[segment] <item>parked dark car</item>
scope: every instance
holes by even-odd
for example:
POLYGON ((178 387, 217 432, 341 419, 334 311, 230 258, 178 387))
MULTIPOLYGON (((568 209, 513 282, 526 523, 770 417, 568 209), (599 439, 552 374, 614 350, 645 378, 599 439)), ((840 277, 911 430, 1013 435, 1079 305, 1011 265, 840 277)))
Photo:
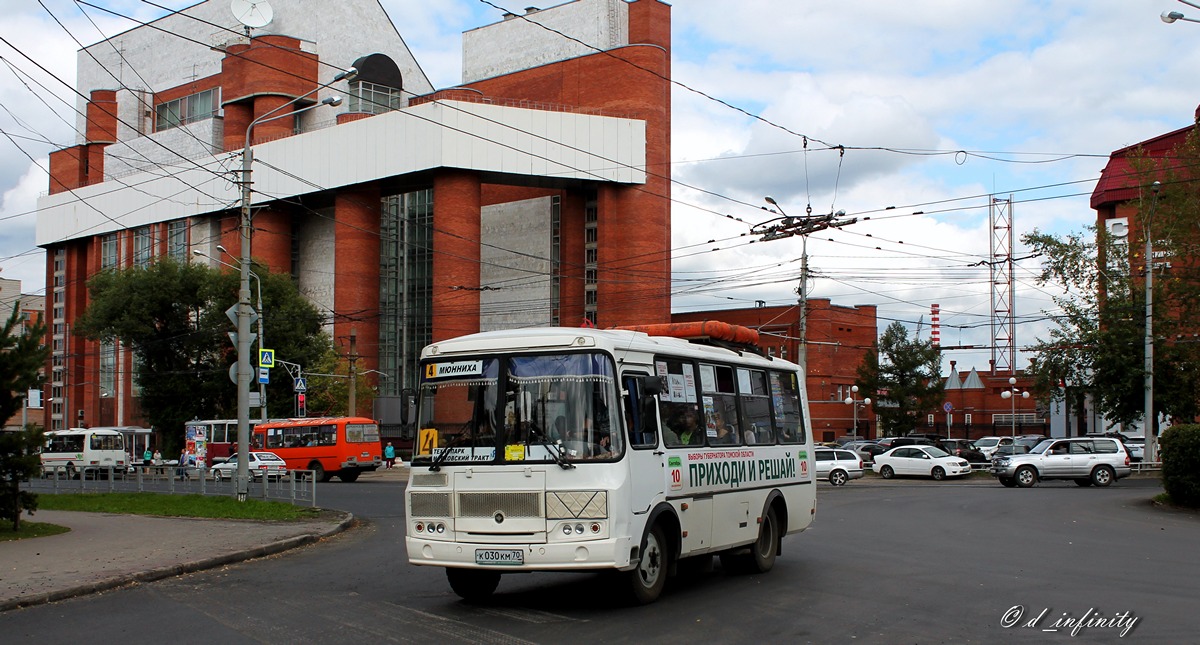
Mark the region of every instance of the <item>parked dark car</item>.
POLYGON ((1029 452, 1040 443, 1049 438, 1042 435, 1024 435, 1016 438, 1015 442, 1017 446, 1022 446, 1026 449, 1025 452, 1029 452))
POLYGON ((968 440, 964 439, 941 439, 937 445, 945 451, 952 455, 965 459, 973 464, 978 463, 989 463, 989 459, 968 440))
POLYGON ((1030 451, 1030 448, 1019 444, 1015 445, 1001 445, 996 448, 992 455, 993 460, 997 457, 1009 455, 1026 454, 1030 451))
POLYGON ((906 437, 886 437, 881 439, 877 442, 879 446, 883 447, 885 451, 896 447, 910 445, 935 445, 932 440, 922 437, 904 436, 906 437))

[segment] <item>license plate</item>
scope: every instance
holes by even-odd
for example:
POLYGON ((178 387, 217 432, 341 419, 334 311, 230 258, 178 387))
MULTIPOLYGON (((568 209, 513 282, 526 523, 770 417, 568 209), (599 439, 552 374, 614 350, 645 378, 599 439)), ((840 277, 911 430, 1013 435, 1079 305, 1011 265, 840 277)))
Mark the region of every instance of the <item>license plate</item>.
POLYGON ((475 554, 476 564, 487 565, 523 565, 524 561, 523 556, 523 551, 518 549, 477 549, 475 554))

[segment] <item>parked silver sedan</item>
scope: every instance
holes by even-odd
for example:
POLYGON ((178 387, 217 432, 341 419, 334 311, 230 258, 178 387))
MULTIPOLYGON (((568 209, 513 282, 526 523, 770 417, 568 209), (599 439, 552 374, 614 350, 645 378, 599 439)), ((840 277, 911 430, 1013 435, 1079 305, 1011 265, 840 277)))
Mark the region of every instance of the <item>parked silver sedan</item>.
POLYGON ((816 478, 821 479, 826 479, 835 486, 841 486, 851 479, 863 478, 864 473, 862 460, 857 453, 850 450, 825 448, 817 448, 813 451, 815 456, 816 478))

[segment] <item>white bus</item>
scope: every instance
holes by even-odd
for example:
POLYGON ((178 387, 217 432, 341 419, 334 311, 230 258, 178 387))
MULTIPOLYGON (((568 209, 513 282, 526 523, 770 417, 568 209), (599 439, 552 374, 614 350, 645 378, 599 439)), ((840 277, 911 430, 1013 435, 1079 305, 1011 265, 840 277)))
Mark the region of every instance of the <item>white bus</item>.
POLYGON ((116 473, 124 473, 127 463, 127 457, 123 435, 119 430, 111 428, 73 428, 69 429, 45 432, 45 444, 41 454, 41 464, 45 473, 62 473, 71 479, 86 473, 96 476, 102 473, 108 474, 110 468, 116 473))
MULTIPOLYGON (((495 592, 503 572, 621 570, 630 599, 641 604, 655 601, 677 565, 707 568, 718 554, 724 566, 764 572, 772 567, 784 536, 809 528, 816 510, 812 437, 803 376, 799 366, 738 347, 728 348, 656 334, 680 332, 679 324, 640 327, 645 331, 549 328, 486 332, 431 344, 422 353, 418 434, 406 496, 408 557, 411 564, 445 567, 451 588, 464 599, 481 600, 495 592)), ((752 330, 719 323, 716 336, 758 336, 752 330)))

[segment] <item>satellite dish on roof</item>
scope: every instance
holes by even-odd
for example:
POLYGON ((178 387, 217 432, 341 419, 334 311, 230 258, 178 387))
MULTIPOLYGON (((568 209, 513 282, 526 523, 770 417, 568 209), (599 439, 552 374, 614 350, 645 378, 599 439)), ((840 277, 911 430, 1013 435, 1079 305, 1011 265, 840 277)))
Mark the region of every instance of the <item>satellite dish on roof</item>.
POLYGON ((261 28, 270 23, 273 17, 273 9, 266 0, 231 0, 231 9, 235 18, 248 28, 261 28))

